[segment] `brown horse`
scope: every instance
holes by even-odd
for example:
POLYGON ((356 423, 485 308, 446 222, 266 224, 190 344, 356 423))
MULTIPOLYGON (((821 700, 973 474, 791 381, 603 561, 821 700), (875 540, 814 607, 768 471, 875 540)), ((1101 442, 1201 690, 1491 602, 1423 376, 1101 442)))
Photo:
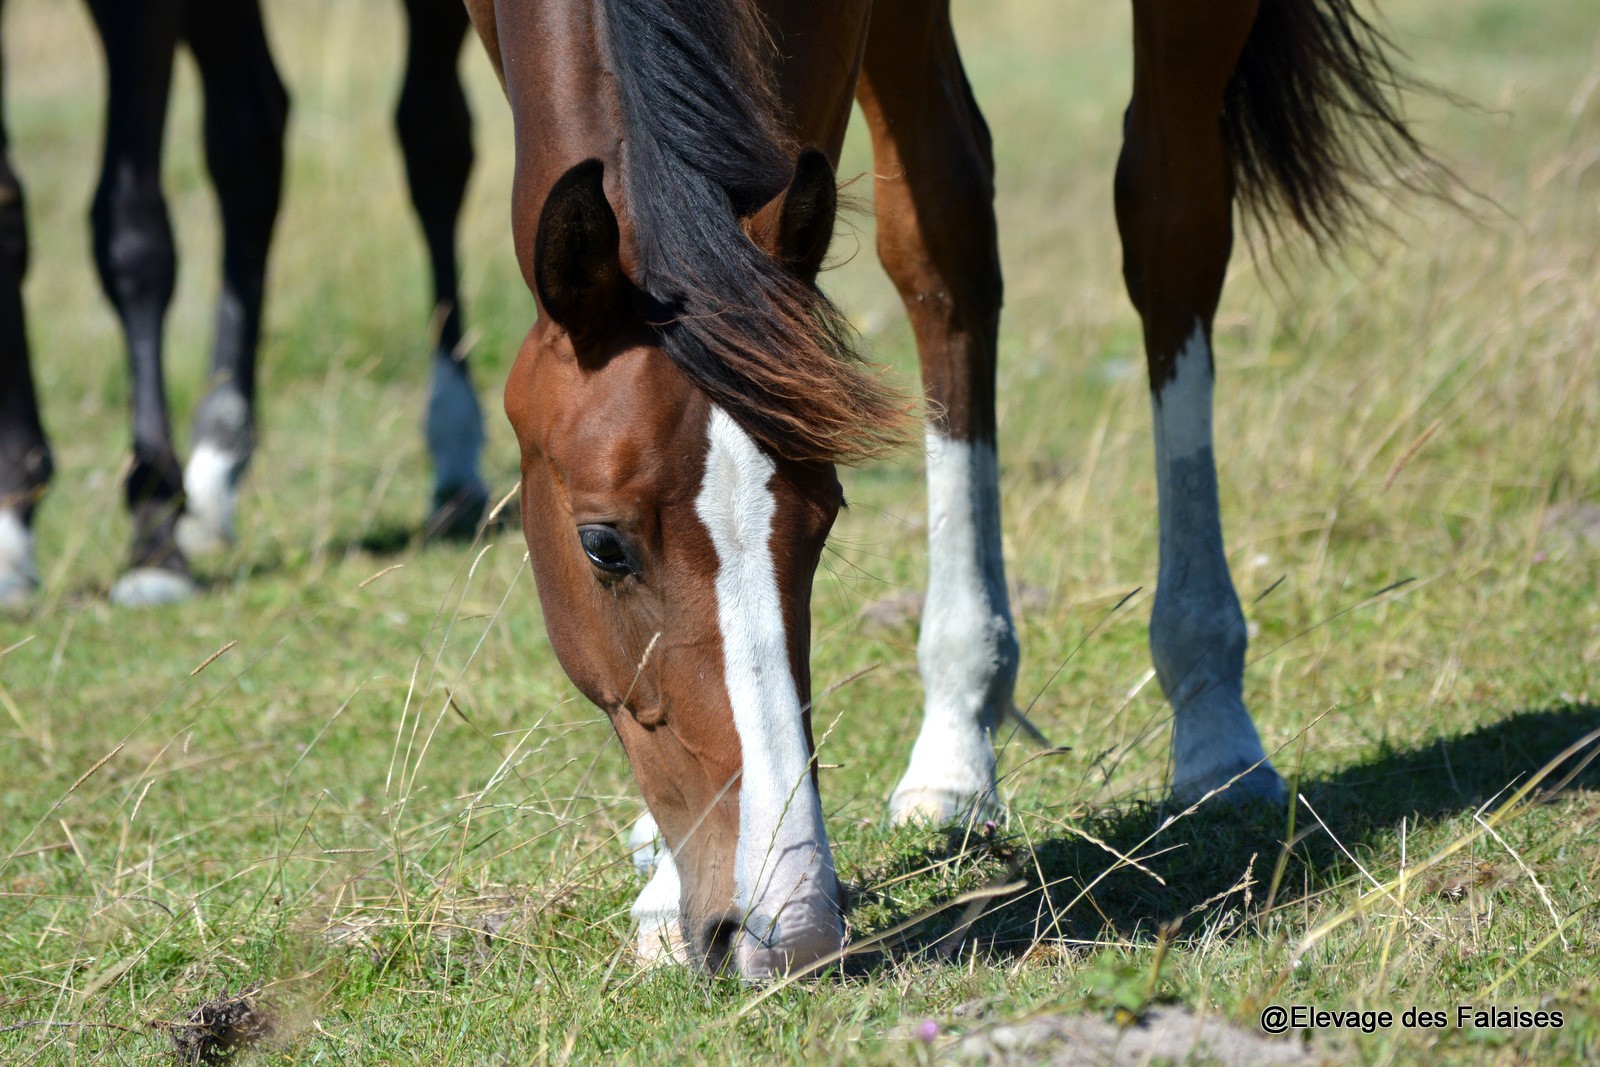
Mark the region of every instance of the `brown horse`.
MULTIPOLYGON (((879 453, 899 435, 901 406, 855 364, 836 313, 814 284, 834 226, 836 162, 854 96, 872 126, 879 254, 913 321, 927 397, 930 585, 918 654, 927 697, 921 733, 891 803, 893 818, 952 818, 996 804, 993 732, 1010 710, 1018 653, 1006 597, 998 508, 994 369, 1001 293, 989 133, 968 86, 942 0, 549 0, 468 0, 515 114, 517 167, 512 209, 517 257, 541 310, 506 383, 506 408, 522 448, 522 518, 552 644, 574 684, 609 714, 669 851, 635 908, 645 955, 679 944, 693 963, 755 978, 815 963, 841 947, 842 909, 812 763, 808 634, 812 576, 842 498, 834 466, 879 453)), ((1230 251, 1234 194, 1258 213, 1278 207, 1318 237, 1331 236, 1371 155, 1398 162, 1417 149, 1389 102, 1394 80, 1371 30, 1346 0, 1204 0, 1135 0, 1135 77, 1115 191, 1128 289, 1143 319, 1155 422, 1160 500, 1160 585, 1150 632, 1157 673, 1175 712, 1173 789, 1179 797, 1281 798, 1282 787, 1240 697, 1246 629, 1223 553, 1211 440, 1211 325, 1230 251)))
MULTIPOLYGON (((124 489, 135 527, 129 567, 110 594, 120 604, 150 604, 182 599, 195 592, 188 557, 211 552, 232 539, 238 484, 254 449, 255 366, 268 251, 279 204, 288 101, 271 56, 257 0, 87 0, 109 67, 105 150, 92 215, 96 266, 123 328, 132 380, 134 450, 124 489), (175 247, 159 176, 174 53, 186 43, 200 72, 205 104, 205 154, 222 213, 222 278, 208 391, 195 411, 191 459, 181 467, 172 438, 162 369, 163 321, 175 286, 175 247)), ((488 500, 477 466, 483 440, 481 416, 466 366, 456 264, 455 228, 472 161, 471 120, 456 68, 469 21, 460 0, 404 0, 409 32, 406 73, 395 118, 412 197, 430 251, 439 331, 425 430, 436 474, 430 532, 472 532, 488 500)), ((26 601, 38 584, 30 522, 51 474, 50 452, 38 410, 29 362, 20 293, 27 255, 22 196, 0 121, 0 604, 26 601)))

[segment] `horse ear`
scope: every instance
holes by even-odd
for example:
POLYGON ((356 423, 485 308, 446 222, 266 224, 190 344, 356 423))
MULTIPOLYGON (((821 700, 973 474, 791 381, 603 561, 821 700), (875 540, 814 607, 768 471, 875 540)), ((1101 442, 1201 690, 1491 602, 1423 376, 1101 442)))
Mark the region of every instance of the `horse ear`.
POLYGON ((536 291, 544 310, 570 333, 582 333, 602 325, 622 300, 626 281, 619 259, 620 240, 617 219, 605 195, 603 181, 604 165, 599 159, 591 159, 573 166, 554 183, 542 209, 535 241, 534 272, 536 291))
POLYGON ((815 280, 832 239, 837 205, 837 188, 834 172, 825 155, 813 146, 801 151, 789 186, 753 217, 746 226, 751 237, 808 283, 815 280))

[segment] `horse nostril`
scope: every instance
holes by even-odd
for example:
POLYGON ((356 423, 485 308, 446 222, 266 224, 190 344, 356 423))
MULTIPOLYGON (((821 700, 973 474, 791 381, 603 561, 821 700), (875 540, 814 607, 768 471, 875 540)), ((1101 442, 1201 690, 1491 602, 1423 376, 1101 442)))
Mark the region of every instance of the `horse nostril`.
POLYGON ((703 957, 707 972, 713 975, 721 974, 733 965, 733 949, 742 925, 736 918, 723 917, 707 922, 703 937, 703 957))

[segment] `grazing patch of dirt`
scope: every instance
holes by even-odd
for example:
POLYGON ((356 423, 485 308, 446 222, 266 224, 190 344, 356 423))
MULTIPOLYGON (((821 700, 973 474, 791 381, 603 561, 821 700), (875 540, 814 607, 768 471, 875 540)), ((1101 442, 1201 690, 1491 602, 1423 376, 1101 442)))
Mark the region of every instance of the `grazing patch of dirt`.
POLYGON ((1056 1067, 1129 1067, 1154 1063, 1219 1067, 1255 1067, 1259 1065, 1293 1065, 1305 1067, 1332 1062, 1329 1055, 1295 1041, 1270 1038, 1216 1016, 1200 1016, 1178 1006, 1158 1006, 1146 1011, 1138 1023, 1122 1028, 1098 1013, 1052 1014, 990 1026, 967 1034, 947 1045, 939 1059, 948 1064, 1004 1066, 1047 1064, 1056 1067))
POLYGON ((184 1067, 225 1063, 239 1051, 270 1036, 276 1027, 273 1017, 262 1008, 257 999, 259 987, 252 985, 231 994, 226 991, 196 1008, 185 1022, 162 1024, 171 1034, 176 1062, 184 1067))

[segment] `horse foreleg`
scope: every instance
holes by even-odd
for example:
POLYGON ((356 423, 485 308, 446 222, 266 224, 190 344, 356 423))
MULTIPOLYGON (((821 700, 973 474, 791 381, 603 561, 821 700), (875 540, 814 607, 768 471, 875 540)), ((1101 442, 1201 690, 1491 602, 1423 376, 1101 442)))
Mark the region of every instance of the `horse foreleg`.
POLYGON ((636 925, 636 955, 641 964, 684 962, 687 958, 680 917, 681 884, 671 853, 661 838, 654 818, 646 812, 634 823, 629 836, 629 846, 636 868, 648 881, 631 908, 631 915, 636 925))
POLYGON ((1220 121, 1223 95, 1254 18, 1254 1, 1162 3, 1135 0, 1135 87, 1116 175, 1116 203, 1127 287, 1143 321, 1153 408, 1159 503, 1159 573, 1149 641, 1158 678, 1173 709, 1173 793, 1178 802, 1190 802, 1240 776, 1229 797, 1279 797, 1282 787, 1241 698, 1247 629, 1224 554, 1213 446, 1211 329, 1231 248, 1231 181, 1220 121))
POLYGON ((38 583, 31 523, 33 511, 51 474, 51 457, 40 419, 29 360, 21 288, 27 265, 27 242, 22 188, 10 164, 6 131, 0 113, 0 605, 18 604, 30 597, 38 583))
POLYGON ((256 0, 192 5, 185 30, 202 79, 205 102, 205 157, 220 204, 223 234, 222 281, 218 301, 209 387, 194 415, 192 452, 184 474, 186 506, 177 531, 184 551, 192 555, 215 551, 232 542, 238 487, 253 452, 255 377, 267 258, 280 200, 288 99, 274 66, 256 0))
POLYGON ((993 205, 993 168, 989 134, 962 72, 945 3, 895 0, 874 5, 858 97, 871 128, 875 158, 879 258, 900 292, 915 333, 928 402, 927 451, 929 582, 917 651, 926 700, 923 723, 909 766, 889 801, 893 819, 943 819, 985 811, 996 804, 993 735, 1011 706, 1018 656, 1002 561, 994 392, 996 348, 1002 289, 993 205))
POLYGON ((434 468, 433 513, 427 525, 430 532, 471 536, 485 509, 488 493, 478 468, 485 435, 481 412, 468 370, 457 270, 456 227, 473 160, 471 117, 458 73, 459 54, 469 23, 466 8, 459 0, 405 0, 409 27, 406 71, 396 114, 396 126, 404 157, 412 201, 429 251, 435 294, 435 316, 438 332, 426 419, 426 436, 434 468))
POLYGON ((173 56, 180 29, 177 2, 127 3, 123 0, 88 0, 105 49, 108 67, 108 106, 102 171, 91 211, 95 260, 103 287, 122 325, 132 375, 133 459, 125 481, 126 499, 135 523, 129 570, 112 588, 111 599, 120 604, 152 604, 185 598, 195 591, 187 563, 175 540, 175 526, 182 501, 182 477, 171 436, 162 369, 163 320, 174 289, 175 253, 167 208, 160 185, 160 163, 173 56))

